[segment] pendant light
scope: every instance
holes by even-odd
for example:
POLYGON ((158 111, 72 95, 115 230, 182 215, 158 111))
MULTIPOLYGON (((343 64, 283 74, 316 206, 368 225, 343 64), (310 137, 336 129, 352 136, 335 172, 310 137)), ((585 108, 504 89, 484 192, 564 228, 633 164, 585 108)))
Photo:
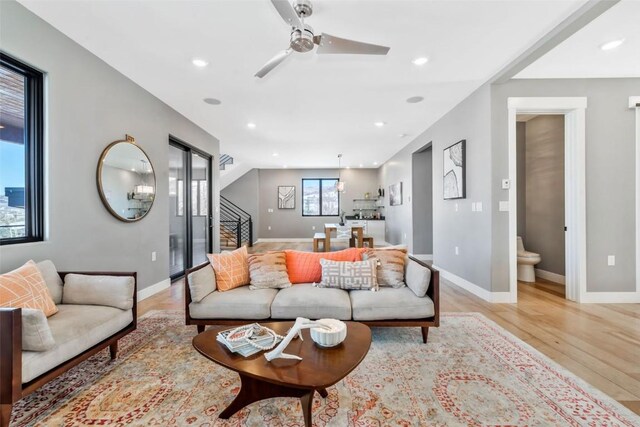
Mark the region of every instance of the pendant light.
POLYGON ((154 194, 154 187, 150 185, 146 185, 146 175, 151 173, 150 166, 148 169, 148 162, 144 160, 140 160, 143 164, 142 171, 143 176, 141 185, 136 185, 134 188, 134 193, 142 195, 149 196, 154 194))
POLYGON ((339 162, 338 170, 339 174, 338 179, 338 181, 336 185, 336 188, 338 192, 344 192, 345 188, 345 184, 346 183, 341 180, 341 162, 342 154, 338 154, 338 164, 339 162))

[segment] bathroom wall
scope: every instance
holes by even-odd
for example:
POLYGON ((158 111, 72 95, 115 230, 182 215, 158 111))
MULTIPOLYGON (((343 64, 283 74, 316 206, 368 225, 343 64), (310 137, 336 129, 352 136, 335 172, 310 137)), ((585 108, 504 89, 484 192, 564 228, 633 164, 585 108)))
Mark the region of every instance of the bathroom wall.
POLYGON ((519 121, 516 125, 516 136, 517 186, 517 234, 526 242, 526 150, 525 146, 526 138, 526 121, 519 121))
POLYGON ((565 238, 564 227, 565 223, 564 194, 564 115, 540 115, 526 122, 526 229, 524 242, 526 250, 541 254, 542 261, 535 268, 564 276, 565 270, 565 238))

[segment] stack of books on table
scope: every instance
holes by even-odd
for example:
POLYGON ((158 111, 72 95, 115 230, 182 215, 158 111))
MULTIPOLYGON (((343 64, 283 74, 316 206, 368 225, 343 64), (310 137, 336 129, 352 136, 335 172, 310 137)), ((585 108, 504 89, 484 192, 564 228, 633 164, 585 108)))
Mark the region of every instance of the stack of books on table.
POLYGON ((273 348, 281 339, 276 336, 274 344, 274 337, 263 327, 256 323, 232 328, 219 332, 217 336, 217 341, 225 345, 231 352, 241 354, 244 358, 262 351, 262 348, 273 348), (249 335, 246 331, 250 331, 249 335))

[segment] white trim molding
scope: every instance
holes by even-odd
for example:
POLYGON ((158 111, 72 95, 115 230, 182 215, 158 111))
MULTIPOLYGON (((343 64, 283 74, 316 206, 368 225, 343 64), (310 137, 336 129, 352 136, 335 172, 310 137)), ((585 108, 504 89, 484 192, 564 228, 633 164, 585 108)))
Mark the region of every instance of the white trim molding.
POLYGON ((636 236, 636 243, 635 247, 636 251, 636 286, 635 297, 630 297, 630 299, 635 299, 635 302, 640 302, 640 96, 629 96, 629 109, 635 109, 635 119, 636 123, 635 128, 635 176, 636 192, 635 196, 636 236))
POLYGON ((288 243, 286 242, 293 243, 311 243, 313 242, 313 238, 258 238, 255 243, 288 243))
POLYGON ((442 278, 482 299, 491 303, 516 303, 514 296, 511 292, 493 292, 481 287, 478 285, 471 282, 433 264, 433 267, 439 271, 442 278))
POLYGON ((157 283, 145 288, 138 291, 137 294, 137 301, 139 302, 148 298, 164 290, 169 288, 171 285, 171 279, 167 278, 157 283))
POLYGON ((566 281, 566 279, 564 275, 562 275, 544 270, 539 269, 535 269, 535 274, 536 276, 546 280, 552 281, 552 282, 560 284, 565 285, 566 281))
POLYGON ((597 303, 606 304, 629 303, 640 303, 640 292, 599 292, 591 291, 585 293, 580 302, 583 303, 597 303))
POLYGON ((516 247, 517 227, 516 120, 517 114, 561 114, 565 116, 565 222, 567 229, 565 237, 566 279, 566 299, 581 302, 585 299, 587 286, 586 265, 586 143, 586 119, 587 97, 512 97, 507 99, 508 113, 508 136, 509 180, 511 184, 509 191, 509 243, 509 291, 511 298, 517 300, 517 251, 516 247))

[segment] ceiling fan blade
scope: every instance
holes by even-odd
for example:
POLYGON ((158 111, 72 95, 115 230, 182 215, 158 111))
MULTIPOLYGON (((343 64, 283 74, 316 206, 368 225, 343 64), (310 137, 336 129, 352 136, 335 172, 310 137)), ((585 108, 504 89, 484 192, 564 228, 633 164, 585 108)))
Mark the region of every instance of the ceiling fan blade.
POLYGON ((389 47, 361 42, 337 37, 324 33, 319 36, 314 36, 314 42, 318 45, 317 54, 356 54, 379 55, 386 55, 390 49, 389 47))
POLYGON ((287 49, 282 51, 277 54, 271 59, 257 72, 256 72, 255 76, 261 78, 263 77, 272 70, 278 65, 286 59, 291 53, 293 49, 287 49))
POLYGON ((298 15, 291 4, 288 0, 271 0, 273 5, 286 23, 292 27, 300 28, 302 27, 302 23, 298 15))

